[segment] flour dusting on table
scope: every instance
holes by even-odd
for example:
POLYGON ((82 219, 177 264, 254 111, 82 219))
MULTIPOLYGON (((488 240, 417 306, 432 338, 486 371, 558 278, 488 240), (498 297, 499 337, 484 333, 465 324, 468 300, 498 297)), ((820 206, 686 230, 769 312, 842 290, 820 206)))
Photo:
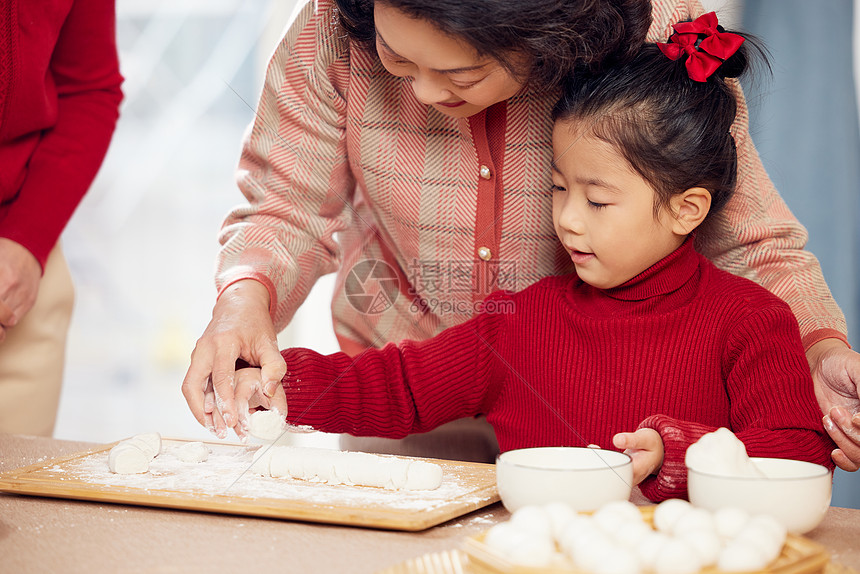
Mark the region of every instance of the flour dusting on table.
POLYGON ((211 450, 208 460, 199 463, 182 461, 176 452, 184 442, 165 440, 163 452, 153 459, 147 473, 119 475, 110 471, 107 451, 96 453, 65 465, 49 467, 50 471, 68 473, 83 482, 155 491, 176 491, 215 496, 222 495, 252 499, 264 498, 269 499, 300 500, 305 503, 354 507, 381 506, 404 510, 431 510, 458 496, 461 500, 471 489, 450 472, 444 472, 441 487, 432 491, 391 490, 380 488, 356 486, 260 476, 246 471, 251 465, 255 450, 263 447, 207 443, 211 450))

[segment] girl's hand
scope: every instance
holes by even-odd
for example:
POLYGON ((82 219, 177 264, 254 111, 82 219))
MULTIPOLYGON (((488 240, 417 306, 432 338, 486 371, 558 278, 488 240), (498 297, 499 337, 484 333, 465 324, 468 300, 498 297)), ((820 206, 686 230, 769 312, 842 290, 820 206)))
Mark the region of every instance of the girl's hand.
POLYGON ((630 455, 633 461, 633 476, 634 484, 638 484, 650 475, 657 473, 662 465, 664 454, 664 448, 661 436, 656 430, 649 428, 643 428, 631 433, 618 433, 613 438, 613 443, 616 448, 624 449, 624 453, 630 455))
POLYGON ((276 411, 286 418, 287 410, 287 403, 284 389, 282 385, 278 384, 270 398, 263 392, 262 375, 262 370, 258 368, 244 368, 236 371, 235 378, 234 396, 237 404, 239 421, 234 430, 239 438, 245 439, 249 429, 248 417, 259 408, 276 411))

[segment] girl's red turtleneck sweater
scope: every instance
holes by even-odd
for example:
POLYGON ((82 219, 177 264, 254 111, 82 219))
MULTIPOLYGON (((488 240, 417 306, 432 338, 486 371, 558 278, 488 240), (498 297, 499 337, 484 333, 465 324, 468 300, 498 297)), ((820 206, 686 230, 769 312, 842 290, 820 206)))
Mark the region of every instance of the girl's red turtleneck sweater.
POLYGON ((596 444, 610 449, 613 434, 648 426, 660 432, 666 449, 662 468, 639 486, 651 500, 686 496, 685 449, 703 434, 727 426, 745 443, 749 455, 801 459, 832 467, 830 453, 834 445, 824 431, 796 321, 787 304, 752 282, 719 270, 695 251, 689 239, 674 253, 620 287, 599 291, 573 276, 549 277, 516 294, 496 293, 487 302, 485 312, 426 341, 404 341, 369 350, 353 358, 342 353, 326 356, 304 349, 283 350, 289 372, 284 379, 291 423, 309 425, 322 431, 398 438, 407 434, 427 431, 453 419, 484 414, 494 428, 502 451, 523 447, 596 444))

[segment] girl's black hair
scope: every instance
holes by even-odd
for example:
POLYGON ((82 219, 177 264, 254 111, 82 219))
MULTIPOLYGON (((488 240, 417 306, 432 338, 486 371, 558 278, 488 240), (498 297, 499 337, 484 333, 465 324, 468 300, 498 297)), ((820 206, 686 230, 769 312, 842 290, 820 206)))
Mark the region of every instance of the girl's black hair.
POLYGON ((745 40, 736 53, 729 58, 704 83, 690 79, 686 67, 686 56, 674 61, 662 53, 656 44, 645 44, 634 59, 625 64, 603 70, 600 74, 576 73, 569 78, 553 113, 554 121, 576 122, 571 128, 597 137, 615 146, 631 165, 656 191, 657 199, 655 209, 667 205, 673 195, 694 187, 706 188, 711 194, 710 215, 717 212, 725 205, 735 188, 737 175, 737 154, 734 139, 730 132, 737 110, 736 89, 725 79, 739 77, 750 67, 751 57, 756 54, 767 65, 766 53, 755 38, 741 33, 745 40))
POLYGON ((340 25, 350 38, 370 50, 375 50, 376 34, 373 15, 374 2, 379 2, 399 10, 412 17, 430 22, 443 32, 468 43, 481 56, 487 56, 496 60, 518 79, 528 81, 536 89, 555 89, 577 68, 598 70, 605 65, 626 61, 642 47, 651 22, 651 0, 336 0, 340 25), (517 67, 525 55, 530 68, 525 72, 517 67))

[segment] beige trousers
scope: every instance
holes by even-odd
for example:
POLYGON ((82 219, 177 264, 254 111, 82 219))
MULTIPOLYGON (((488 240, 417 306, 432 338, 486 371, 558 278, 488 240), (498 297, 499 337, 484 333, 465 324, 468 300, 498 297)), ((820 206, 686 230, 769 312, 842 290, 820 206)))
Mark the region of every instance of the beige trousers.
POLYGON ((64 368, 66 340, 74 302, 74 289, 68 268, 58 243, 48 257, 35 304, 18 325, 8 330, 6 339, 0 343, 0 432, 48 436, 52 435, 57 415, 64 368))

